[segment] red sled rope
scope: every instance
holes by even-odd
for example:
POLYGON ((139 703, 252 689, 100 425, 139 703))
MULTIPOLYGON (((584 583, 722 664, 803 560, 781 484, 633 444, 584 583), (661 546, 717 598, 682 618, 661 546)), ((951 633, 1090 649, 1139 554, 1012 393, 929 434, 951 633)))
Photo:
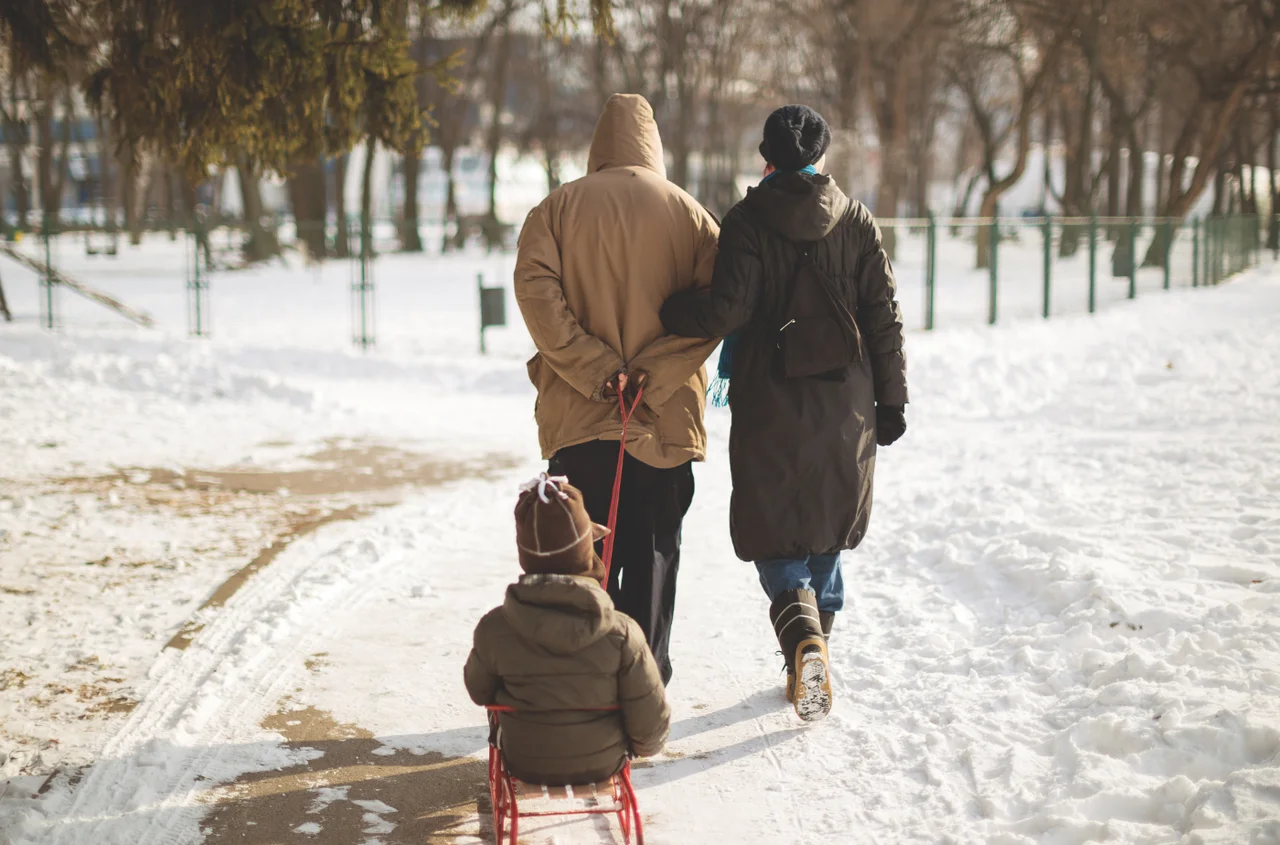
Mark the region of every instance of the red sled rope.
POLYGON ((604 541, 604 548, 602 558, 605 573, 604 582, 606 589, 609 583, 615 540, 623 469, 626 452, 626 440, 629 423, 639 406, 643 395, 643 381, 638 385, 635 397, 628 408, 625 396, 627 380, 626 374, 620 374, 618 381, 618 399, 622 425, 618 457, 607 525, 609 532, 604 541))

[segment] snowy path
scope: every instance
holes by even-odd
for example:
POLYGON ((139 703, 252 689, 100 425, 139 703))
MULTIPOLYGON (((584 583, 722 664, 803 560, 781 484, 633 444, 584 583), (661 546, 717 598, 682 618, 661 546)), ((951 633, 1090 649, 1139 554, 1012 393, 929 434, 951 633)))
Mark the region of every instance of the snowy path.
MULTIPOLYGON (((675 721, 668 753, 636 772, 651 843, 1038 843, 1280 843, 1280 331, 1280 275, 1261 272, 1218 290, 1173 293, 1087 319, 910 337, 913 403, 908 437, 881 456, 872 536, 844 565, 849 603, 833 638, 838 704, 827 722, 803 728, 786 707, 764 602, 748 566, 733 559, 727 538, 726 416, 712 419, 714 459, 698 470, 698 494, 687 525, 671 692, 675 721)), ((236 830, 244 842, 465 842, 487 831, 476 768, 456 758, 483 754, 482 716, 465 698, 460 675, 475 618, 496 603, 515 570, 510 514, 515 484, 538 464, 528 449, 528 395, 492 395, 439 402, 418 416, 457 430, 468 412, 484 416, 468 448, 517 451, 528 464, 493 481, 461 481, 355 523, 330 525, 291 548, 241 590, 186 651, 163 654, 146 697, 77 788, 25 807, 23 843, 195 843, 210 803, 236 806, 265 827, 236 830), (283 745, 263 720, 305 708, 328 714, 351 738, 283 745), (445 802, 414 787, 390 797, 392 780, 423 785, 440 768, 458 771, 459 793, 445 802), (290 789, 305 798, 297 815, 266 831, 290 789), (344 742, 369 744, 375 749, 357 765, 340 765, 344 742), (245 777, 266 778, 244 795, 216 788, 245 777), (270 773, 305 763, 318 773, 290 781, 270 773), (355 829, 340 826, 340 808, 357 800, 355 829)), ((600 832, 584 824, 529 832, 529 843, 600 842, 600 832)), ((380 400, 395 408, 401 394, 388 383, 380 400)))

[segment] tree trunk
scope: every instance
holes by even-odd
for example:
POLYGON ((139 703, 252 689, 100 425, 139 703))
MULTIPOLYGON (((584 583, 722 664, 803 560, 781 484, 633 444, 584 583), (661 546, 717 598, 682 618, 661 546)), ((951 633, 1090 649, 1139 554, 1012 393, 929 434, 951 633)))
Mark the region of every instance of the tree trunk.
POLYGON ((442 147, 443 168, 445 172, 446 182, 442 252, 450 252, 463 247, 464 235, 458 213, 455 170, 454 165, 456 149, 453 145, 442 147), (448 228, 451 221, 455 224, 456 230, 452 238, 448 228))
MULTIPOLYGON (((1120 217, 1121 212, 1121 198, 1122 186, 1121 163, 1123 141, 1122 132, 1122 119, 1119 112, 1119 106, 1113 103, 1108 120, 1109 150, 1107 183, 1108 187, 1106 206, 1106 216, 1112 218, 1120 217)), ((1115 240, 1119 234, 1117 227, 1113 224, 1106 227, 1108 240, 1115 240)))
POLYGON ((21 121, 18 111, 18 105, 20 101, 18 74, 10 74, 8 113, 12 119, 5 121, 4 132, 9 148, 9 163, 19 230, 26 227, 31 209, 31 193, 29 184, 24 171, 24 160, 27 147, 30 141, 30 123, 21 121))
POLYGON ((131 242, 137 226, 137 190, 139 165, 136 151, 131 145, 126 145, 120 151, 120 203, 123 214, 125 230, 130 233, 131 242))
POLYGON ((557 108, 555 79, 558 72, 556 58, 553 52, 553 42, 549 39, 541 39, 538 47, 537 64, 537 89, 538 93, 537 116, 534 126, 538 143, 542 151, 544 172, 546 176, 548 194, 561 185, 559 162, 561 135, 557 108))
POLYGON ((175 201, 175 193, 176 187, 175 172, 176 166, 172 163, 167 163, 164 172, 164 203, 163 207, 166 223, 169 229, 171 241, 176 241, 178 228, 177 213, 175 201))
POLYGON ((6 322, 12 322, 13 320, 12 314, 8 306, 4 292, 2 279, 0 279, 0 316, 3 316, 6 322))
POLYGON ((972 174, 967 181, 964 190, 958 197, 953 210, 953 217, 959 218, 966 216, 968 207, 974 192, 978 183, 982 178, 983 174, 981 170, 975 168, 972 174))
POLYGON ((324 173, 319 161, 295 163, 287 180, 287 190, 295 221, 297 242, 306 249, 306 258, 311 261, 321 261, 327 256, 325 224, 326 220, 326 205, 324 173))
MULTIPOLYGON (((937 118, 931 107, 926 102, 922 107, 929 109, 930 114, 921 118, 920 136, 915 153, 912 157, 915 189, 914 212, 916 217, 925 217, 931 212, 930 191, 934 169, 934 152, 937 118)), ((926 98, 929 93, 927 87, 923 93, 926 98)))
MULTIPOLYGON (((1128 184, 1126 190, 1126 216, 1141 219, 1144 215, 1144 198, 1145 156, 1136 121, 1130 124, 1128 167, 1128 184)), ((1123 233, 1116 239, 1112 257, 1112 275, 1117 278, 1129 278, 1136 257, 1130 247, 1127 226, 1117 230, 1123 233)))
POLYGON ((1042 184, 1040 208, 1042 215, 1048 215, 1049 201, 1052 194, 1052 163, 1050 151, 1054 133, 1053 102, 1045 103, 1042 127, 1042 184))
MULTIPOLYGON (((114 158, 110 152, 110 129, 105 119, 99 119, 97 125, 98 140, 96 149, 99 171, 99 200, 103 213, 103 227, 110 234, 111 242, 110 251, 114 254, 118 251, 116 223, 116 210, 119 204, 116 196, 117 188, 114 173, 114 158)), ((193 223, 194 218, 189 216, 187 222, 189 226, 193 223)), ((189 212, 194 214, 194 197, 189 212)))
POLYGON ((1213 202, 1211 213, 1214 216, 1219 216, 1223 214, 1225 210, 1226 188, 1226 170, 1224 165, 1221 163, 1214 176, 1213 193, 1213 202))
MULTIPOLYGON (((1061 126, 1064 140, 1069 147, 1064 158, 1063 212, 1065 216, 1078 218, 1092 215, 1094 208, 1094 175, 1093 170, 1095 97, 1097 85, 1093 70, 1091 68, 1075 127, 1068 118, 1067 106, 1064 101, 1061 126)), ((1063 257, 1075 256, 1087 232, 1087 225, 1068 224, 1063 227, 1059 245, 1059 255, 1063 257)))
POLYGON ((399 228, 400 249, 404 252, 422 252, 424 248, 420 232, 418 186, 421 170, 422 140, 419 132, 414 141, 407 145, 402 154, 402 175, 404 190, 404 197, 399 228))
POLYGON ((694 122, 695 98, 691 89, 688 68, 686 60, 687 48, 687 35, 683 35, 678 54, 676 118, 676 122, 672 146, 672 169, 671 180, 677 185, 687 190, 692 190, 690 161, 692 144, 690 138, 691 128, 694 122))
MULTIPOLYGON (((1023 91, 1018 120, 1017 134, 1018 140, 1017 155, 1013 169, 1004 178, 997 181, 994 177, 994 151, 987 152, 988 188, 984 194, 979 217, 993 219, 997 216, 1000 197, 1018 183, 1025 173, 1028 161, 1035 86, 1030 90, 1023 91)), ((988 269, 991 265, 991 226, 980 226, 977 235, 976 264, 979 269, 988 269)))
POLYGON ((1159 111, 1157 121, 1157 141, 1156 146, 1157 160, 1155 181, 1156 185, 1156 196, 1155 201, 1156 215, 1160 217, 1167 217, 1167 195, 1166 191, 1167 161, 1166 152, 1168 145, 1168 132, 1167 109, 1161 104, 1156 104, 1159 111))
MULTIPOLYGON (((878 218, 897 218, 906 170, 906 158, 905 140, 908 117, 907 111, 908 77, 901 61, 895 63, 886 80, 889 87, 888 100, 877 105, 878 124, 881 158, 875 212, 878 218)), ((891 259, 896 257, 896 244, 895 229, 886 229, 882 235, 882 244, 886 253, 891 259)))
MULTIPOLYGON (((1176 146, 1169 181, 1170 195, 1168 216, 1180 222, 1190 211, 1206 186, 1227 131, 1241 106, 1246 92, 1253 79, 1252 75, 1244 75, 1236 82, 1228 96, 1220 102, 1212 119, 1207 122, 1200 121, 1205 102, 1197 102, 1190 112, 1187 122, 1176 146), (1182 183, 1186 159, 1191 153, 1192 140, 1204 138, 1196 167, 1189 185, 1183 190, 1182 183), (1202 132, 1206 125, 1211 128, 1207 135, 1202 132)), ((1162 235, 1152 240, 1145 264, 1150 264, 1152 260, 1159 260, 1166 250, 1168 236, 1162 235)), ((1262 64, 1271 54, 1265 50, 1259 50, 1247 66, 1262 64)))
POLYGON ((336 158, 334 167, 335 179, 334 191, 336 215, 336 232, 333 252, 336 258, 348 258, 351 254, 351 236, 346 199, 347 194, 346 189, 349 160, 349 153, 343 153, 336 158))
POLYGON ((1267 138, 1268 183, 1270 187, 1270 201, 1267 248, 1273 250, 1280 250, 1280 172, 1280 156, 1277 151, 1277 143, 1280 138, 1280 109, 1273 100, 1270 110, 1269 132, 1267 138))
POLYGON ((372 176, 377 144, 376 138, 371 137, 366 140, 366 149, 362 177, 361 189, 360 232, 361 244, 360 255, 371 257, 373 252, 372 183, 372 176))
MULTIPOLYGON (((402 252, 420 253, 424 249, 420 231, 419 190, 422 156, 425 145, 427 131, 420 125, 408 137, 406 143, 399 151, 401 158, 401 175, 403 188, 402 203, 397 228, 399 247, 402 252)), ((428 93, 428 70, 430 63, 431 25, 424 19, 419 21, 419 30, 414 36, 411 53, 418 70, 414 81, 415 103, 424 120, 432 105, 428 93)), ((400 9, 402 22, 407 28, 409 24, 409 3, 402 3, 400 9)))
POLYGON ((1145 216, 1145 198, 1144 194, 1145 178, 1145 154, 1139 133, 1135 126, 1130 133, 1130 146, 1128 184, 1126 192, 1126 216, 1141 218, 1145 216))
MULTIPOLYGON (((953 178, 955 190, 955 200, 953 204, 952 217, 957 219, 966 215, 967 208, 978 181, 981 177, 981 171, 975 168, 966 181, 962 190, 960 185, 968 165, 970 149, 976 141, 976 131, 972 120, 965 120, 960 142, 956 147, 956 156, 953 166, 953 178)), ((952 226, 952 237, 958 236, 958 228, 952 226)))
POLYGON ((36 175, 39 188, 41 214, 45 225, 54 225, 58 211, 58 198, 56 194, 55 163, 55 145, 53 121, 53 112, 54 108, 52 82, 47 74, 42 74, 37 86, 38 96, 38 103, 35 107, 33 121, 37 128, 39 139, 37 150, 36 175))
POLYGON ((1254 162, 1253 153, 1254 145, 1248 125, 1242 125, 1240 134, 1237 144, 1237 180, 1241 194, 1241 213, 1248 215, 1257 214, 1257 207, 1256 186, 1254 182, 1254 162))
POLYGON ((55 216, 61 213, 62 199, 66 186, 70 148, 72 137, 72 125, 75 118, 74 101, 68 88, 63 99, 63 118, 61 123, 59 140, 60 146, 55 169, 53 192, 53 212, 55 216))
POLYGON ((610 94, 609 73, 608 63, 609 55, 608 43, 603 35, 597 33, 595 37, 593 71, 594 90, 596 102, 595 113, 601 112, 610 94))
POLYGON ((508 67, 511 52, 512 32, 510 21, 503 23, 501 38, 494 59, 494 73, 491 81, 490 102, 492 113, 487 135, 488 173, 488 202, 487 219, 489 224, 496 227, 499 222, 497 212, 497 166, 503 135, 502 121, 506 99, 508 67))
POLYGON ((279 253, 279 245, 275 233, 263 225, 264 212, 258 175, 247 155, 242 154, 238 157, 237 171, 242 199, 244 217, 249 237, 244 248, 244 259, 250 263, 266 261, 279 253))
POLYGON ((141 244, 146 224, 148 206, 147 202, 153 170, 153 160, 149 157, 141 159, 135 153, 135 176, 133 181, 131 198, 133 207, 129 229, 131 245, 136 246, 141 244))

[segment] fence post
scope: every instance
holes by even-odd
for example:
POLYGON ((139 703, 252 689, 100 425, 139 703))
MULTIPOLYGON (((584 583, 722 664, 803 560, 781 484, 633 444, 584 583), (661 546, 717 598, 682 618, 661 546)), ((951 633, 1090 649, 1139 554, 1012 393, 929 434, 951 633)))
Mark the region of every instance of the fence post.
POLYGON ((993 213, 993 217, 991 221, 989 267, 990 284, 989 299, 989 324, 993 325, 997 322, 998 308, 998 258, 1000 234, 999 229, 999 211, 997 206, 993 213))
POLYGON ((1164 247, 1163 254, 1164 273, 1163 282, 1163 289, 1167 291, 1171 288, 1171 264, 1173 241, 1176 236, 1177 232, 1171 220, 1165 220, 1162 225, 1163 227, 1163 243, 1164 247))
POLYGON ((1206 286, 1212 286, 1213 282, 1212 265, 1212 259, 1214 248, 1214 240, 1213 235, 1214 221, 1212 217, 1208 217, 1205 222, 1204 264, 1203 283, 1206 286))
POLYGON ((483 355, 487 354, 485 335, 485 331, 486 327, 484 309, 484 278, 483 273, 477 273, 477 286, 480 305, 480 318, 479 345, 480 353, 483 355))
POLYGON ((935 215, 931 210, 928 215, 926 266, 926 292, 925 315, 925 329, 931 332, 934 328, 935 309, 936 275, 937 224, 935 215))
POLYGON ((1098 227, 1096 215, 1091 212, 1089 227, 1089 275, 1088 298, 1088 311, 1093 314, 1096 310, 1096 262, 1098 227))
POLYGON ((1217 218, 1214 222, 1214 255, 1212 271, 1213 275, 1213 283, 1215 286, 1221 281, 1222 275, 1222 265, 1225 253, 1224 232, 1224 222, 1222 218, 1217 218))
POLYGON ((204 293, 207 283, 202 276, 201 245, 204 236, 200 219, 198 214, 192 218, 192 237, 194 241, 188 286, 188 312, 189 334, 194 337, 204 337, 207 333, 205 327, 205 310, 204 293))
POLYGON ((1138 262, 1136 254, 1137 242, 1137 228, 1139 224, 1136 218, 1131 218, 1128 223, 1127 230, 1127 237, 1130 260, 1128 298, 1131 300, 1136 298, 1137 292, 1136 279, 1138 262))
POLYGON ((360 221, 359 246, 359 275, 355 293, 358 300, 358 329, 355 341, 362 350, 367 350, 375 343, 372 322, 372 311, 374 291, 372 264, 374 257, 371 240, 373 235, 362 216, 360 221))
POLYGON ((45 327, 50 330, 54 329, 56 324, 55 313, 54 281, 51 254, 52 223, 50 214, 46 212, 42 216, 43 224, 42 229, 45 251, 45 273, 42 282, 44 294, 45 327))
POLYGON ((1213 218, 1207 218, 1204 221, 1204 284, 1211 287, 1213 283, 1213 252, 1217 248, 1213 242, 1213 218))
MULTIPOLYGON (((361 215, 359 226, 360 250, 348 260, 357 261, 361 268, 355 271, 355 265, 347 264, 353 269, 348 277, 351 281, 351 306, 352 340, 363 351, 369 351, 369 347, 374 346, 374 246, 372 228, 365 225, 365 218, 361 215)), ((328 227, 321 220, 321 237, 329 238, 328 227)), ((348 244, 351 237, 352 229, 347 229, 348 244)))
POLYGON ((1193 234, 1192 278, 1192 287, 1199 287, 1200 263, 1200 235, 1201 223, 1200 218, 1193 218, 1192 230, 1193 234))
POLYGON ((1053 228, 1052 217, 1046 213, 1043 223, 1043 318, 1048 319, 1051 313, 1051 288, 1053 228))

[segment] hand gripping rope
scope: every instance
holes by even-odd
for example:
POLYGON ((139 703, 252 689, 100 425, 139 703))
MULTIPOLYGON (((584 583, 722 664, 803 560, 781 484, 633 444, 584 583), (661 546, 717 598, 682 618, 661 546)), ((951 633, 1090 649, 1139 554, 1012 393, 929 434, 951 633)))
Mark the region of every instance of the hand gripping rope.
POLYGON ((617 392, 622 425, 619 450, 607 525, 609 532, 605 538, 602 559, 605 573, 604 582, 607 588, 610 576, 615 540, 623 469, 626 452, 627 433, 630 421, 640 404, 644 390, 643 382, 638 383, 635 396, 628 408, 625 391, 628 380, 626 372, 618 375, 617 392))

